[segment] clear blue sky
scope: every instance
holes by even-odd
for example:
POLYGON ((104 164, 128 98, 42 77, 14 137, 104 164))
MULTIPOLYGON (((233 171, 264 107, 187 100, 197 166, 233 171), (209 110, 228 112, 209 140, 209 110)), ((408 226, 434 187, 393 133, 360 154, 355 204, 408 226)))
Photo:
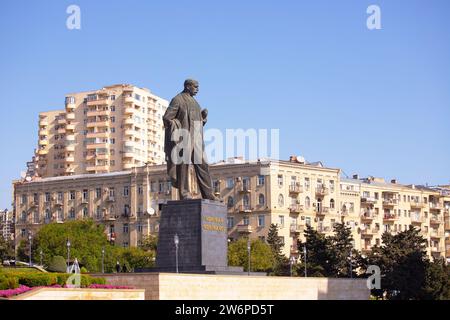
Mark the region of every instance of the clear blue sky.
POLYGON ((209 127, 221 128, 281 128, 281 156, 286 159, 292 154, 301 154, 309 161, 322 160, 327 166, 341 168, 348 174, 372 175, 397 179, 402 183, 421 183, 438 184, 449 183, 450 177, 450 0, 409 0, 383 1, 379 0, 249 1, 136 1, 80 1, 26 1, 2 1, 0 16, 0 32, 1 38, 0 63, 1 119, 0 208, 11 207, 11 180, 20 176, 37 143, 37 126, 38 112, 63 107, 65 93, 93 89, 116 83, 129 83, 149 88, 156 94, 169 99, 180 90, 182 81, 188 76, 200 80, 201 90, 197 100, 210 111, 209 127), (369 31, 366 27, 366 9, 371 3, 381 6, 382 30, 369 31), (67 30, 66 25, 66 9, 72 3, 81 7, 81 30, 67 30))

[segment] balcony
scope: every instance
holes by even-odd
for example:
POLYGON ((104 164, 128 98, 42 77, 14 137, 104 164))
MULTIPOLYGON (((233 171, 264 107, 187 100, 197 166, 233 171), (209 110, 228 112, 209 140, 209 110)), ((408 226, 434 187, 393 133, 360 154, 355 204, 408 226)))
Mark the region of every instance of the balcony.
POLYGON ((373 221, 375 218, 375 213, 371 211, 366 211, 361 213, 361 220, 366 221, 373 221))
POLYGON ((304 211, 303 206, 301 205, 291 205, 289 209, 290 211, 290 213, 295 214, 303 213, 304 211))
POLYGON ((49 132, 48 129, 40 129, 39 132, 39 136, 47 136, 49 132))
POLYGON ((412 209, 413 208, 419 208, 419 209, 427 207, 425 206, 427 205, 423 202, 416 202, 414 201, 410 203, 412 209))
POLYGON ((415 224, 421 224, 426 222, 426 219, 424 217, 418 216, 411 216, 411 222, 415 224))
POLYGON ((429 204, 430 210, 435 210, 440 211, 438 210, 443 210, 444 208, 440 203, 430 202, 429 204))
POLYGON ((75 151, 75 144, 68 144, 67 146, 66 144, 65 150, 67 151, 71 151, 71 152, 75 151))
POLYGON ((249 234, 253 232, 251 225, 237 225, 236 228, 237 228, 237 232, 243 234, 249 234))
POLYGON ((361 200, 361 204, 376 204, 377 200, 376 198, 368 197, 362 197, 361 200))
POLYGON ((86 126, 88 127, 86 128, 103 127, 109 127, 109 122, 107 121, 95 121, 93 122, 88 122, 86 126))
POLYGON ((106 221, 116 221, 116 217, 112 215, 108 214, 105 214, 104 219, 106 221))
POLYGON ((49 151, 46 149, 40 149, 39 151, 38 149, 38 154, 41 155, 47 155, 49 151))
POLYGON ((105 160, 109 159, 109 154, 103 153, 105 154, 98 154, 94 157, 96 157, 96 159, 101 160, 105 160))
POLYGON ((89 171, 109 171, 109 169, 110 167, 106 165, 97 165, 95 166, 90 166, 86 167, 86 170, 89 171))
POLYGON ((66 124, 66 131, 74 131, 75 129, 75 124, 66 124))
POLYGON ((87 101, 87 106, 104 105, 108 105, 108 100, 106 98, 102 98, 102 99, 87 101))
POLYGON ((66 103, 65 108, 66 106, 66 111, 69 112, 71 112, 75 110, 76 106, 74 103, 66 103))
POLYGON ((384 221, 391 222, 393 222, 399 219, 398 218, 396 215, 392 214, 385 214, 383 218, 384 221))
POLYGON ((75 158, 72 156, 68 156, 70 157, 66 157, 66 162, 70 163, 74 163, 75 162, 75 158))
POLYGON ((238 208, 239 213, 250 213, 252 212, 252 208, 250 206, 246 205, 240 205, 238 208))
POLYGON ((329 213, 329 208, 327 207, 324 207, 320 208, 320 209, 316 211, 316 214, 319 216, 326 216, 324 215, 329 213))
POLYGON ((109 133, 107 132, 88 132, 86 136, 86 138, 107 138, 109 137, 109 133))
POLYGON ((247 194, 251 192, 251 190, 250 186, 246 185, 244 185, 240 188, 239 193, 243 194, 247 194))
POLYGON ((124 162, 123 167, 125 170, 131 169, 137 166, 133 163, 125 163, 124 162))
POLYGON ((383 199, 383 206, 388 207, 392 207, 398 205, 398 200, 396 199, 392 199, 392 198, 390 199, 383 199))
POLYGON ((436 216, 430 216, 430 224, 438 225, 442 223, 443 223, 443 222, 441 218, 436 216))
POLYGON ((126 96, 124 99, 124 103, 134 103, 135 101, 135 99, 131 96, 126 96))
POLYGON ((304 225, 295 224, 291 224, 293 225, 290 225, 290 232, 293 234, 297 235, 297 236, 301 234, 304 230, 304 225))
POLYGON ((61 118, 56 120, 56 124, 60 125, 64 125, 66 124, 66 120, 65 118, 61 118))
POLYGON ((441 246, 435 246, 430 248, 431 253, 434 253, 439 254, 445 251, 443 249, 441 246))
POLYGON ((124 125, 133 125, 135 124, 133 119, 132 118, 128 118, 123 121, 124 125))
POLYGON ((369 228, 361 230, 361 236, 366 237, 372 237, 376 235, 378 235, 378 234, 380 230, 381 229, 374 229, 369 228))
POLYGON ((132 129, 128 129, 124 131, 124 135, 127 136, 134 136, 136 133, 136 131, 132 129))
POLYGON ((39 126, 42 127, 47 127, 49 124, 48 120, 44 119, 41 119, 39 122, 39 126))
POLYGON ((371 252, 372 248, 371 246, 366 246, 362 248, 361 251, 363 254, 367 254, 371 252))
POLYGON ((439 239, 444 237, 444 233, 440 231, 431 230, 430 235, 431 238, 439 238, 439 239))
POLYGON ((73 143, 76 141, 75 136, 74 134, 70 134, 66 135, 66 141, 69 141, 73 143))
POLYGON ((318 232, 323 233, 327 233, 332 231, 332 228, 329 226, 318 226, 317 229, 318 232))
POLYGON ((316 188, 316 192, 315 190, 316 196, 321 197, 326 196, 330 193, 329 192, 328 188, 324 187, 319 187, 321 188, 316 188))
POLYGON ((105 143, 97 143, 87 144, 86 147, 88 149, 107 148, 109 148, 109 143, 103 142, 105 143))
POLYGON ((43 140, 39 140, 39 145, 46 146, 50 143, 49 142, 47 139, 41 139, 43 140))
POLYGON ((290 185, 289 188, 289 193, 293 194, 298 195, 298 194, 303 192, 303 187, 298 185, 290 185))
POLYGON ((134 114, 135 109, 132 107, 127 107, 125 108, 124 109, 124 114, 129 114, 127 115, 131 114, 134 114))
POLYGON ((88 110, 86 114, 87 117, 104 116, 109 116, 110 114, 110 110, 88 110))
POLYGON ((115 197, 113 196, 108 196, 106 200, 108 202, 115 202, 115 197))
MULTIPOLYGON (((66 120, 75 120, 75 113, 71 112, 70 112, 66 114, 66 120)), ((65 124, 65 119, 64 122, 65 124)))

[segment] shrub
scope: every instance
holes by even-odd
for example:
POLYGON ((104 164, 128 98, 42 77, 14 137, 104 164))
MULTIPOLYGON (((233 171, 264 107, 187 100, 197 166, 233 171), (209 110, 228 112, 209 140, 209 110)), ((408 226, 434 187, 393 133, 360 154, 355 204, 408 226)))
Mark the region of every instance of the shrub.
POLYGON ((2 275, 0 275, 0 290, 5 290, 18 288, 19 286, 19 282, 17 277, 2 275))
POLYGON ((88 272, 88 270, 84 267, 83 266, 80 270, 80 273, 85 274, 89 273, 88 272))
POLYGON ((60 273, 66 272, 67 267, 66 260, 61 256, 54 256, 50 262, 48 268, 49 271, 56 272, 62 272, 60 273))
POLYGON ((49 286, 53 285, 57 283, 57 279, 56 275, 52 274, 44 273, 29 273, 27 274, 21 274, 18 276, 19 284, 29 287, 45 286, 49 286))

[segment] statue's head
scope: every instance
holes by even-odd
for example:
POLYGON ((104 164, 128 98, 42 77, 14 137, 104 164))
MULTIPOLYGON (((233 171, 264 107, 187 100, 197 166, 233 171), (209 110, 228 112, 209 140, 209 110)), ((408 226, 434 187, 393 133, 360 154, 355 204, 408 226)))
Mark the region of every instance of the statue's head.
POLYGON ((198 81, 191 79, 186 79, 184 83, 184 92, 186 92, 190 94, 191 96, 195 96, 198 93, 199 89, 199 85, 198 81))

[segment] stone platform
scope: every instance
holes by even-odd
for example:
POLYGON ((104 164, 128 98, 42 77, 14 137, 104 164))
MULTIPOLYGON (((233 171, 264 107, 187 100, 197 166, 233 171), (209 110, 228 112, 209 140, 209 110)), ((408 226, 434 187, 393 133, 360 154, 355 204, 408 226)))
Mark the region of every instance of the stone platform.
POLYGON ((266 277, 196 274, 134 273, 136 274, 99 274, 94 276, 104 277, 110 285, 131 286, 141 289, 145 289, 145 300, 151 300, 369 300, 370 292, 365 279, 310 278, 288 277, 266 277))

